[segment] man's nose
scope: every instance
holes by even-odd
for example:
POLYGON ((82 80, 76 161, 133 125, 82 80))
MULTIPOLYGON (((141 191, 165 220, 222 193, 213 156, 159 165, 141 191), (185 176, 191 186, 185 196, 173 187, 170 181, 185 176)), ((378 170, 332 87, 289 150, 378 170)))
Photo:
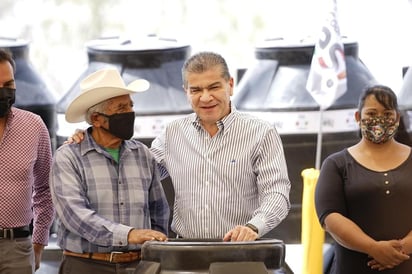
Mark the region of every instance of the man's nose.
POLYGON ((210 92, 206 89, 204 89, 201 95, 200 99, 203 101, 209 101, 211 98, 210 92))

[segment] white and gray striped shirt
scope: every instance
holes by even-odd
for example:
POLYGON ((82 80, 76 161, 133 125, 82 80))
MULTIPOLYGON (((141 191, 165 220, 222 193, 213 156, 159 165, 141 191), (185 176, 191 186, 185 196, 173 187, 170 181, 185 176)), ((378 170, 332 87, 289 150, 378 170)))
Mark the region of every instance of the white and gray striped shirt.
POLYGON ((232 112, 222 120, 217 122, 219 130, 217 134, 212 137, 202 128, 197 117, 194 113, 170 123, 163 134, 158 137, 153 141, 151 149, 162 170, 163 178, 170 174, 175 193, 174 210, 172 228, 177 234, 185 238, 222 238, 226 233, 237 225, 252 224, 258 228, 261 237, 279 224, 288 214, 290 207, 289 197, 290 185, 281 139, 273 126, 264 121, 247 114, 239 112, 232 105, 232 112))

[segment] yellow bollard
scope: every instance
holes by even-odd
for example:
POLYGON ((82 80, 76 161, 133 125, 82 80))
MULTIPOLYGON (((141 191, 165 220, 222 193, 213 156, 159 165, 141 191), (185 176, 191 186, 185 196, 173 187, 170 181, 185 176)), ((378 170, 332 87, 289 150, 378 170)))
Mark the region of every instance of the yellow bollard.
POLYGON ((323 246, 325 237, 325 233, 318 220, 315 208, 314 198, 315 188, 319 174, 319 169, 309 168, 303 170, 301 174, 303 178, 303 187, 302 210, 301 238, 303 250, 302 274, 323 274, 323 246))

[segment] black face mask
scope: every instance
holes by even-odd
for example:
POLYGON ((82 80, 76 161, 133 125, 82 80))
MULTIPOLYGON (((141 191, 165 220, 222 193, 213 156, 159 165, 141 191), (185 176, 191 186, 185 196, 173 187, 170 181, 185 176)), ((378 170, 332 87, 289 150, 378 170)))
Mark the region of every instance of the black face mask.
POLYGON ((6 116, 9 112, 11 108, 15 101, 15 93, 16 89, 9 88, 5 87, 1 87, 3 88, 0 88, 0 118, 2 118, 6 116))
POLYGON ((107 115, 103 113, 98 113, 101 115, 107 118, 108 119, 109 127, 108 129, 104 128, 103 129, 109 132, 113 135, 123 140, 127 140, 131 138, 133 136, 134 132, 134 128, 135 112, 129 112, 125 113, 121 113, 117 114, 107 115))

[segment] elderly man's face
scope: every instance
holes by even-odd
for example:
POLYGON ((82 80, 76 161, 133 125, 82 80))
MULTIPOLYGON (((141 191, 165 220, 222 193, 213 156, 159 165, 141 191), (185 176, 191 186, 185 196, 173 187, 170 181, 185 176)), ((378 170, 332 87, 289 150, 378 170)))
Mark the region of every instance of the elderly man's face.
POLYGON ((133 111, 133 102, 131 99, 130 95, 122 95, 124 96, 120 96, 109 99, 109 102, 106 109, 105 114, 109 115, 114 114, 124 113, 133 111))
MULTIPOLYGON (((115 138, 118 140, 125 140, 129 139, 133 136, 134 130, 134 126, 135 114, 133 110, 133 102, 130 97, 130 95, 123 95, 108 100, 106 105, 106 109, 101 112, 94 112, 95 119, 92 126, 97 127, 105 131, 110 133, 110 139, 115 138)), ((107 137, 109 136, 105 135, 107 137)))

